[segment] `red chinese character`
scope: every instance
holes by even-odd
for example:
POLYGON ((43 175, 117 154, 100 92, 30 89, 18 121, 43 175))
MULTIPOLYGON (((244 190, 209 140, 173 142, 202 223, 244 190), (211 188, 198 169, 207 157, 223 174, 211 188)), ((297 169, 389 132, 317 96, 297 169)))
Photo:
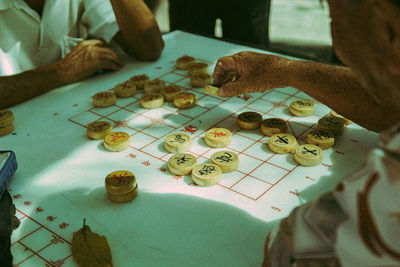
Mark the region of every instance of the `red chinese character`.
POLYGON ((22 195, 20 194, 15 194, 17 195, 13 195, 13 199, 18 199, 22 197, 22 195))
POLYGON ((35 210, 36 213, 40 213, 44 211, 45 210, 41 207, 37 207, 35 210))
POLYGON ((166 172, 167 171, 166 168, 161 167, 157 169, 159 170, 158 171, 162 172, 166 172))
POLYGON ((26 206, 30 206, 31 205, 31 201, 25 201, 24 204, 26 206))
POLYGON ((136 158, 136 155, 132 153, 131 153, 127 155, 127 157, 132 158, 136 158))
POLYGON ((62 229, 64 229, 69 226, 69 224, 64 222, 60 224, 59 223, 59 228, 62 229))
POLYGON ((183 131, 185 132, 189 132, 189 133, 193 134, 198 131, 198 128, 196 126, 188 125, 189 126, 185 126, 183 131))
POLYGON ((301 195, 297 192, 290 190, 289 192, 294 195, 297 196, 301 195))
POLYGON ((331 167, 331 165, 323 163, 321 164, 326 167, 331 167))
POLYGON ((226 134, 222 132, 217 132, 217 130, 215 130, 213 134, 214 134, 214 137, 226 136, 226 134))
POLYGON ((182 178, 182 176, 180 175, 175 175, 172 177, 176 180, 178 180, 182 178))
POLYGON ((141 163, 146 166, 148 166, 152 164, 148 161, 145 161, 141 163))
POLYGON ((192 182, 188 184, 191 186, 198 186, 196 183, 192 182))
POLYGON ((314 181, 316 180, 308 176, 304 177, 307 179, 309 179, 313 181, 314 181))
POLYGON ((51 222, 52 222, 58 217, 52 216, 47 216, 46 219, 51 222))
POLYGON ((278 208, 274 206, 270 208, 273 208, 271 209, 281 212, 281 209, 278 208))

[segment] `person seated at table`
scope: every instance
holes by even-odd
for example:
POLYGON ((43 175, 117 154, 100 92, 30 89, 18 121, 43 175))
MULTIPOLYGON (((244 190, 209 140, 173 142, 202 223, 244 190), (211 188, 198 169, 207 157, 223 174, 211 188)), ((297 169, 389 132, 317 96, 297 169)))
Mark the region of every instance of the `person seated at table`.
POLYGON ((373 131, 382 132, 378 146, 366 156, 365 164, 360 169, 338 184, 332 192, 326 193, 314 200, 293 210, 289 216, 280 222, 279 226, 268 234, 265 249, 264 266, 400 266, 400 87, 400 0, 328 0, 332 22, 331 27, 334 47, 339 57, 347 67, 333 66, 288 59, 282 57, 251 52, 245 52, 222 58, 218 61, 214 73, 215 84, 221 87, 218 93, 222 96, 231 96, 243 93, 259 92, 279 87, 292 86, 301 90, 355 122, 373 131))
POLYGON ((74 0, 68 1, 22 0, 0 0, 0 108, 11 106, 58 87, 80 81, 100 70, 119 70, 123 64, 116 54, 110 47, 109 43, 114 40, 127 54, 139 60, 146 61, 152 61, 159 58, 164 47, 164 43, 157 23, 152 13, 142 0, 74 0))

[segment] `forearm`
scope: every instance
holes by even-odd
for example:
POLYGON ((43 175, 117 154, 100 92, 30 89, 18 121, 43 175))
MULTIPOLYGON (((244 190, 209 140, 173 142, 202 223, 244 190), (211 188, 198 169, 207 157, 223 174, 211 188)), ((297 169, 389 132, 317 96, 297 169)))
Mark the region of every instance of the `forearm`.
POLYGON ((113 8, 120 31, 116 36, 116 40, 127 53, 141 60, 155 60, 159 58, 163 49, 164 45, 158 25, 152 13, 143 1, 144 0, 110 0, 113 8))
POLYGON ((18 74, 9 76, 0 76, 0 109, 8 107, 17 104, 61 86, 69 83, 63 75, 55 63, 18 74))
POLYGON ((289 69, 290 77, 288 86, 292 86, 299 89, 324 104, 328 106, 340 114, 352 120, 358 124, 372 131, 381 132, 400 120, 399 112, 392 107, 382 105, 376 102, 374 98, 361 86, 356 77, 350 69, 346 67, 334 66, 312 62, 296 61, 292 61, 289 65, 289 69))

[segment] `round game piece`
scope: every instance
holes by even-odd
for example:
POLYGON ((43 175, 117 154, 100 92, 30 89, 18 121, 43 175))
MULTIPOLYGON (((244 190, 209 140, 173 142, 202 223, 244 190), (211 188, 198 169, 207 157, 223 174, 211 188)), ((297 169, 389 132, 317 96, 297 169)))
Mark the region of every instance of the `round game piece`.
POLYGON ((176 95, 173 99, 173 102, 176 107, 182 109, 189 108, 194 107, 197 101, 197 98, 195 94, 191 93, 183 92, 185 93, 180 93, 176 95))
POLYGON ((318 146, 322 149, 327 149, 333 146, 335 141, 335 136, 333 132, 326 130, 318 129, 312 131, 307 134, 307 141, 309 144, 313 144, 318 146))
POLYGON ((288 129, 288 126, 286 121, 282 119, 278 118, 271 118, 264 120, 261 124, 261 129, 262 133, 268 136, 271 136, 275 134, 282 133, 286 133, 288 129))
POLYGON ((296 100, 291 103, 289 108, 291 113, 296 116, 302 117, 312 115, 314 112, 314 104, 312 100, 308 100, 305 99, 301 100, 296 100))
POLYGON ((170 172, 177 175, 185 175, 190 174, 193 168, 197 165, 197 161, 196 157, 190 154, 186 153, 178 153, 180 154, 176 154, 169 158, 168 163, 168 167, 170 172))
POLYGON ((341 119, 333 117, 322 117, 318 122, 318 129, 327 130, 332 132, 336 135, 340 135, 343 131, 344 127, 344 121, 341 119))
POLYGON ((114 87, 114 91, 117 97, 119 97, 124 98, 133 96, 136 92, 136 86, 133 82, 129 81, 125 81, 125 82, 118 84, 114 87))
POLYGON ((0 127, 4 127, 13 124, 14 120, 14 115, 12 111, 8 110, 0 110, 0 127))
POLYGON ((317 165, 321 163, 323 158, 323 153, 321 148, 315 145, 311 144, 306 144, 298 146, 295 150, 294 157, 295 159, 300 165, 305 166, 312 166, 317 165))
POLYGON ((262 120, 262 115, 256 112, 242 112, 238 117, 237 123, 240 128, 245 129, 255 129, 259 128, 262 120))
POLYGON ((107 135, 104 139, 104 147, 108 150, 114 152, 118 152, 124 150, 129 147, 130 141, 130 135, 124 132, 115 132, 107 135))
POLYGON ((195 58, 187 55, 184 55, 176 60, 176 65, 178 69, 188 69, 190 64, 194 63, 195 62, 195 58))
POLYGON ((130 192, 135 188, 136 188, 136 179, 133 173, 130 172, 125 170, 119 170, 111 173, 106 176, 105 181, 105 187, 107 192, 114 195, 119 195, 126 194, 130 192))
POLYGON ((293 151, 297 145, 297 141, 294 136, 291 135, 287 133, 282 133, 280 134, 276 134, 270 137, 268 144, 270 149, 274 152, 280 154, 289 153, 293 151))
POLYGON ((142 74, 140 75, 132 76, 129 80, 133 82, 136 86, 137 89, 142 89, 144 88, 144 84, 151 80, 150 79, 146 74, 142 74))
POLYGON ((218 165, 223 173, 230 172, 236 170, 239 164, 239 159, 237 154, 231 151, 218 151, 212 155, 210 159, 211 163, 218 165))
POLYGON ((148 81, 148 82, 144 84, 144 90, 147 94, 154 93, 159 93, 161 89, 165 87, 166 86, 164 81, 163 81, 156 79, 157 80, 148 81))
POLYGON ((92 98, 93 98, 93 105, 96 107, 108 107, 115 104, 116 102, 116 96, 114 93, 106 91, 102 92, 100 92, 95 94, 92 98))
POLYGON ((231 132, 227 129, 223 128, 214 128, 207 130, 207 131, 205 135, 205 143, 211 147, 224 147, 230 144, 232 136, 231 132))
POLYGON ((342 119, 344 121, 345 125, 348 125, 352 123, 352 121, 335 112, 334 110, 331 110, 330 113, 331 116, 337 118, 342 119))
POLYGON ((222 174, 222 172, 219 166, 215 164, 211 163, 206 163, 198 165, 192 169, 192 179, 197 185, 204 186, 211 186, 216 184, 220 181, 222 174))
POLYGON ((218 93, 219 87, 217 87, 210 85, 206 85, 204 89, 205 89, 205 93, 209 95, 218 96, 218 93))
POLYGON ((190 63, 188 70, 190 75, 194 75, 204 73, 208 74, 208 64, 201 62, 196 62, 191 64, 190 63))
POLYGON ((168 152, 175 153, 181 153, 186 151, 190 149, 191 144, 192 144, 190 136, 187 135, 182 133, 173 133, 175 134, 168 135, 165 140, 164 143, 165 148, 168 152))
POLYGON ((13 129, 14 131, 14 124, 11 124, 6 126, 0 127, 0 136, 4 136, 9 134, 12 133, 13 129))
POLYGON ((159 93, 150 93, 152 94, 147 94, 143 95, 140 99, 140 103, 143 108, 149 109, 161 107, 164 103, 164 97, 159 93))
POLYGON ((111 133, 112 133, 113 129, 112 125, 108 122, 104 121, 97 121, 90 123, 87 127, 87 136, 91 139, 96 140, 100 140, 105 138, 105 136, 111 133))
POLYGON ((127 193, 123 194, 113 194, 109 192, 107 192, 108 199, 114 202, 120 203, 127 202, 136 198, 138 194, 138 185, 136 185, 136 187, 131 191, 127 193))
POLYGON ((199 87, 203 87, 211 83, 212 81, 212 76, 207 73, 198 73, 200 74, 195 74, 191 76, 191 82, 192 86, 199 87))
POLYGON ((181 92, 182 90, 180 86, 174 85, 171 84, 161 89, 160 88, 160 93, 164 96, 164 100, 167 101, 173 101, 173 98, 181 92))

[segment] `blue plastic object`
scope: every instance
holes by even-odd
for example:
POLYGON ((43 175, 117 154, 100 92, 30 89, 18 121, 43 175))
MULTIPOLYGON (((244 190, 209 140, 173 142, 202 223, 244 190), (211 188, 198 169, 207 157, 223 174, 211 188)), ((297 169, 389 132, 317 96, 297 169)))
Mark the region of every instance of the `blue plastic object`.
POLYGON ((12 151, 0 151, 0 199, 2 198, 3 194, 7 189, 9 184, 15 173, 18 167, 17 164, 15 153, 12 151))

